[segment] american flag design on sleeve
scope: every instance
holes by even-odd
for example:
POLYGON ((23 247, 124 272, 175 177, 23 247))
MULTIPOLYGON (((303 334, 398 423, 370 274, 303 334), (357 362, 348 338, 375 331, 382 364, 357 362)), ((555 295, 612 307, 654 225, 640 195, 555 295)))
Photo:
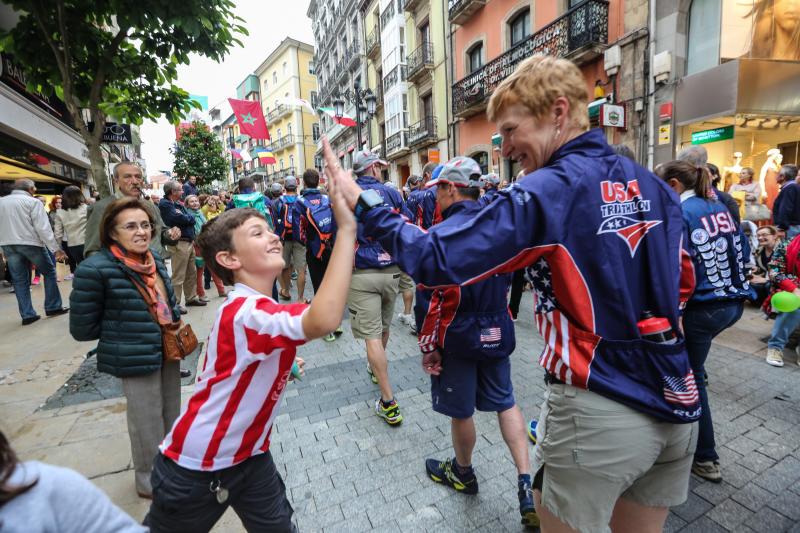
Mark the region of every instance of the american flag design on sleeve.
POLYGON ((220 308, 208 339, 205 360, 193 393, 173 427, 159 447, 163 454, 187 469, 213 471, 230 467, 269 449, 271 428, 296 355, 296 348, 305 342, 301 319, 308 306, 304 304, 282 305, 242 284, 238 284, 220 308))

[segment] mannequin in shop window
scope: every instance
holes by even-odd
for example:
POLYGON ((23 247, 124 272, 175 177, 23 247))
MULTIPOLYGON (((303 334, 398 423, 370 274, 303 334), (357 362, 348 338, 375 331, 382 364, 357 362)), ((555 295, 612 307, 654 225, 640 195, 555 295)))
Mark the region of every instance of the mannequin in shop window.
POLYGON ((762 193, 762 198, 769 209, 772 210, 774 202, 777 197, 780 190, 777 179, 782 160, 782 154, 777 148, 773 148, 767 151, 767 160, 763 165, 760 172, 759 183, 762 193))
POLYGON ((797 5, 796 0, 756 0, 748 16, 754 16, 753 33, 750 57, 795 61, 800 60, 800 19, 797 15, 797 5))
POLYGON ((728 192, 732 186, 740 182, 740 173, 742 169, 741 163, 742 157, 742 152, 734 152, 733 156, 734 158, 734 164, 731 166, 727 166, 723 168, 723 175, 720 189, 726 192, 728 192))

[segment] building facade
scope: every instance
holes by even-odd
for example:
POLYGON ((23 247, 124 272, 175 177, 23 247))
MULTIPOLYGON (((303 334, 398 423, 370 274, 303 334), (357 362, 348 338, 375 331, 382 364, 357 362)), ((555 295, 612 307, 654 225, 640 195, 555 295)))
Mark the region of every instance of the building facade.
POLYGON ((263 168, 268 182, 279 181, 289 175, 301 176, 304 171, 315 166, 316 144, 320 137, 318 116, 306 108, 291 102, 302 99, 315 104, 317 100, 317 78, 315 74, 314 53, 314 46, 286 37, 255 71, 255 75, 258 79, 262 107, 270 133, 271 141, 268 145, 277 163, 265 165, 258 163, 263 168))

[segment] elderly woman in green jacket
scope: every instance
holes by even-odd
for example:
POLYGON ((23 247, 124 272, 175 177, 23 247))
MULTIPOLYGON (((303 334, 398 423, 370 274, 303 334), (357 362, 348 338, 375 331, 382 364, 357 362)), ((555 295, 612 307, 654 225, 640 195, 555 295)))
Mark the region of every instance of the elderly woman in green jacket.
POLYGON ((163 361, 161 325, 178 321, 180 316, 169 275, 160 256, 149 248, 157 222, 142 200, 123 198, 112 203, 106 208, 100 227, 101 249, 80 264, 75 274, 71 296, 70 333, 78 341, 99 340, 97 351, 98 370, 121 378, 127 402, 127 421, 133 459, 137 494, 144 498, 151 498, 150 471, 159 445, 179 414, 180 404, 180 386, 179 363, 163 361), (151 310, 140 292, 134 284, 134 280, 156 303, 151 310))

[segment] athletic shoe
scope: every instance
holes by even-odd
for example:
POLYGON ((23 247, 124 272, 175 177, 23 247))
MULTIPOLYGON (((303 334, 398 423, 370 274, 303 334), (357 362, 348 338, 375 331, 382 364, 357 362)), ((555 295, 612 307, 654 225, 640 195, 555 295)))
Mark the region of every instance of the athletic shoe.
POLYGON ((398 316, 399 321, 403 324, 406 325, 408 325, 408 318, 406 317, 410 316, 403 313, 399 313, 398 316))
POLYGON ((69 307, 62 307, 62 308, 54 310, 48 311, 45 313, 47 317, 52 317, 62 315, 68 313, 70 309, 69 307))
POLYGON ((188 310, 184 307, 180 305, 179 304, 178 308, 181 315, 186 315, 188 312, 188 310))
POLYGON ((768 348, 766 357, 766 361, 770 366, 780 367, 784 366, 783 356, 782 351, 775 348, 768 348))
POLYGON ((409 325, 409 329, 411 334, 416 336, 417 334, 417 330, 415 322, 412 319, 412 321, 409 325))
POLYGON ((39 320, 40 320, 41 316, 39 315, 35 315, 35 316, 22 319, 22 325, 24 326, 29 325, 39 320))
POLYGON ((296 271, 292 271, 291 276, 291 280, 297 280, 298 276, 297 272, 296 271))
POLYGON ((369 375, 371 380, 374 384, 378 384, 378 380, 376 376, 374 374, 368 363, 367 365, 367 371, 369 375))
POLYGON ((187 378, 191 376, 191 371, 187 369, 181 368, 180 371, 180 377, 183 378, 187 378))
POLYGON ((531 478, 529 474, 518 475, 518 493, 519 507, 521 518, 521 523, 526 526, 533 527, 540 527, 539 519, 535 509, 531 482, 531 478))
POLYGON ((399 406, 394 398, 387 407, 384 407, 381 397, 376 400, 375 408, 377 416, 383 419, 388 424, 392 426, 399 425, 403 420, 402 414, 400 413, 399 406))
POLYGON ((203 296, 199 296, 198 298, 200 301, 208 303, 210 300, 211 299, 204 295, 203 296))
POLYGON ((335 341, 337 338, 335 334, 334 333, 330 333, 324 337, 323 338, 324 341, 329 342, 335 341))
POLYGON ((70 273, 64 277, 64 281, 74 280, 74 274, 70 273))
POLYGON ((700 462, 696 461, 692 464, 691 472, 700 477, 708 481, 715 483, 720 483, 722 480, 721 470, 718 461, 704 461, 700 462))
POLYGON ((40 276, 35 276, 32 280, 31 284, 35 286, 40 284, 41 278, 40 280, 40 276))
POLYGON ((460 492, 473 495, 478 493, 478 481, 471 466, 465 474, 459 474, 454 466, 456 462, 454 458, 443 461, 439 461, 435 459, 426 459, 426 470, 429 476, 434 482, 446 485, 460 492))
POLYGON ((186 302, 185 306, 192 306, 196 307, 205 306, 207 305, 207 302, 197 298, 196 298, 186 302))
POLYGON ((343 336, 343 329, 341 325, 334 331, 334 333, 338 339, 342 334, 343 336))
POLYGON ((536 439, 536 435, 537 421, 533 418, 529 423, 527 430, 528 437, 531 442, 535 445, 537 441, 536 439))

